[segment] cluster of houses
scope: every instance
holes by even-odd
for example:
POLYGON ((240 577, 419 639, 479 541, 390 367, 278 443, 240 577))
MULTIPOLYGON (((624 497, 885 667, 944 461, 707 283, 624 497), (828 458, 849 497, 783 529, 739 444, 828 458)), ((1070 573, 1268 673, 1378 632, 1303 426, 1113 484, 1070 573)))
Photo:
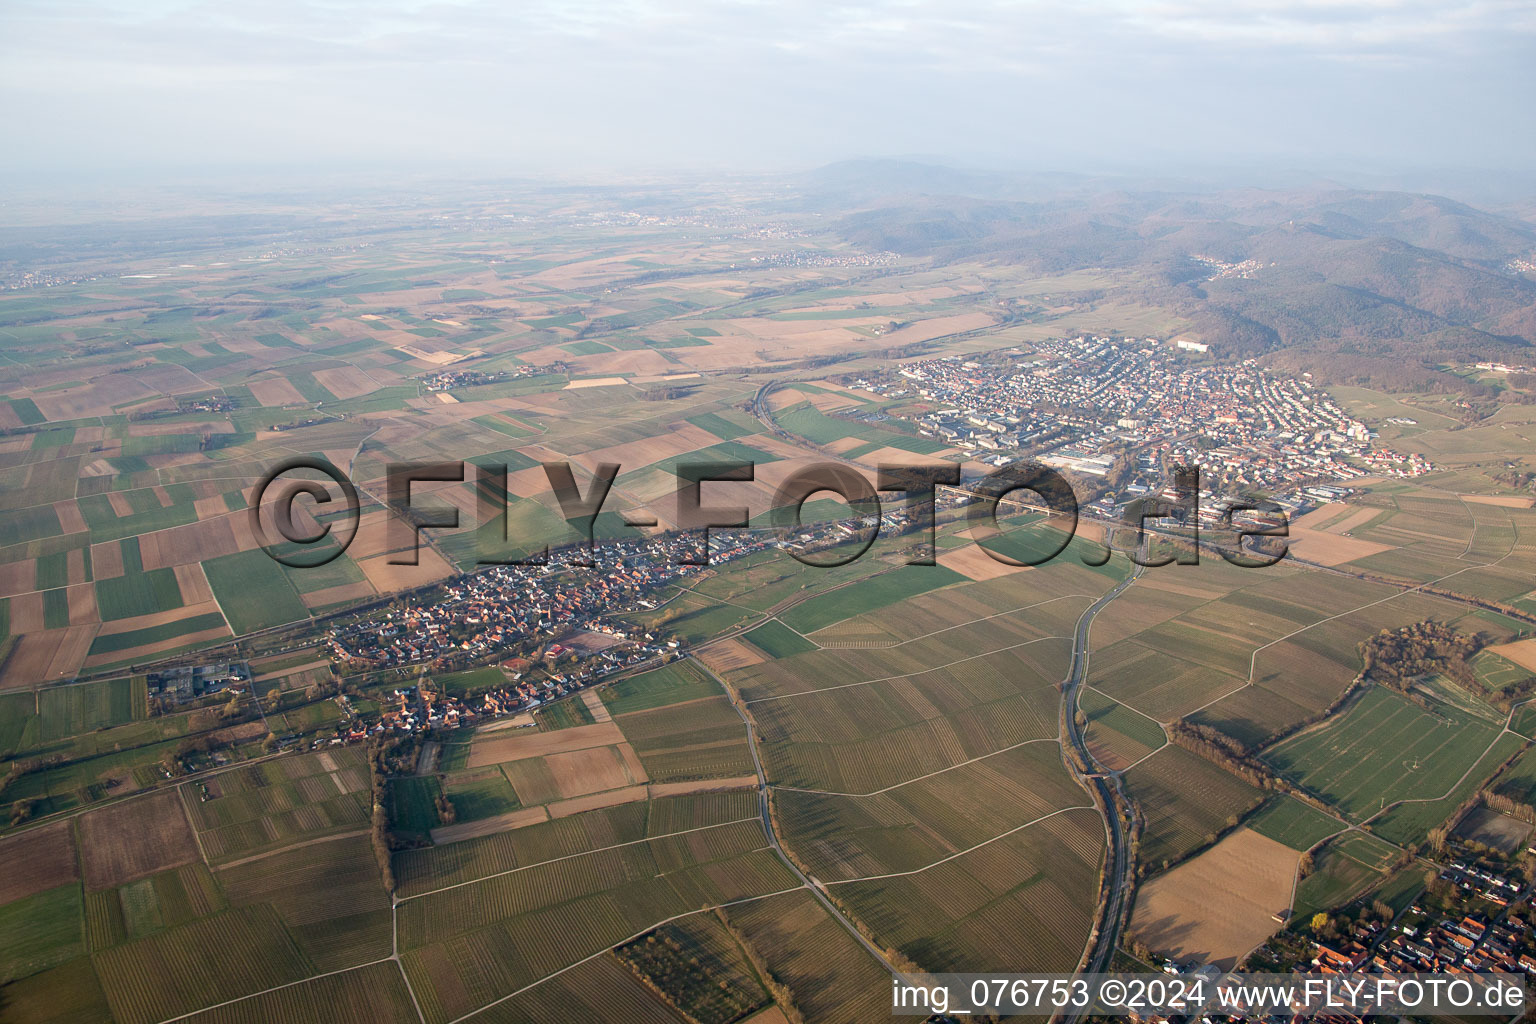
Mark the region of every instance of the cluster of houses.
MULTIPOLYGON (((655 608, 654 592, 700 567, 677 563, 671 539, 619 541, 599 548, 604 572, 575 573, 559 564, 502 566, 454 578, 428 596, 329 632, 328 641, 332 655, 352 668, 398 667, 425 663, 440 667, 491 660, 508 647, 531 638, 553 638, 575 631, 612 632, 603 616, 611 611, 655 608)), ((766 536, 714 533, 711 537, 711 562, 726 561, 771 543, 766 536)))
MULTIPOLYGON (((891 265, 899 259, 899 255, 892 252, 864 253, 860 252, 844 253, 831 253, 814 250, 793 250, 752 256, 749 262, 754 268, 847 267, 874 267, 891 265)), ((858 315, 856 310, 851 315, 858 315)))
POLYGON ((525 377, 537 376, 562 371, 565 364, 540 365, 522 364, 508 370, 488 371, 461 369, 448 369, 419 379, 421 388, 428 393, 446 392, 455 389, 487 385, 525 377))
POLYGON ((1216 493, 1293 493, 1312 483, 1346 481, 1368 475, 1416 476, 1434 469, 1421 455, 1397 453, 1374 443, 1375 433, 1343 411, 1326 392, 1307 381, 1273 374, 1251 362, 1217 366, 1191 363, 1169 344, 1153 339, 1082 337, 1044 342, 1028 354, 1016 351, 982 361, 955 356, 906 363, 893 373, 861 378, 850 383, 887 398, 913 397, 932 407, 914 419, 920 433, 947 441, 982 462, 1002 464, 1027 456, 1086 477, 1106 477, 1131 458, 1125 490, 1133 495, 1157 488, 1162 465, 1197 464, 1216 493))
MULTIPOLYGON (((468 701, 409 686, 395 691, 378 723, 365 723, 345 714, 339 740, 361 739, 371 732, 405 732, 466 725, 482 718, 522 712, 600 681, 618 672, 662 661, 681 653, 680 641, 612 617, 621 613, 658 608, 665 602, 660 590, 704 568, 679 561, 683 537, 664 536, 603 544, 594 551, 603 572, 576 572, 564 561, 578 552, 552 552, 550 564, 500 566, 454 578, 427 595, 331 630, 327 638, 330 655, 353 671, 392 668, 450 669, 480 664, 499 664, 507 681, 468 701), (509 652, 521 645, 537 663, 509 652)), ((870 518, 807 524, 789 534, 782 529, 710 531, 708 564, 713 567, 764 550, 793 544, 810 549, 833 544, 874 524, 870 518)), ((899 534, 919 523, 914 510, 898 506, 881 514, 881 529, 899 534)), ((970 496, 952 491, 937 498, 941 507, 965 503, 970 496)))
POLYGON ((1519 909, 1529 910, 1530 885, 1513 866, 1496 867, 1487 862, 1459 855, 1442 865, 1438 878, 1456 893, 1445 912, 1430 909, 1428 898, 1422 898, 1392 923, 1363 920, 1355 924, 1348 934, 1332 942, 1313 943, 1310 962, 1293 964, 1294 971, 1329 973, 1503 973, 1536 972, 1531 933, 1519 909))

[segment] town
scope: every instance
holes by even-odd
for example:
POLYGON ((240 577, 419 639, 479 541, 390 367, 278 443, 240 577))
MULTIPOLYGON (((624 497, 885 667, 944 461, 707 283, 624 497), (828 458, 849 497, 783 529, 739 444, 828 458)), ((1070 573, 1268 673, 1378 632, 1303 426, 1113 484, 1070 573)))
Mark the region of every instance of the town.
POLYGON ((1420 476, 1435 468, 1423 456, 1396 452, 1374 443, 1375 435, 1308 380, 1275 375, 1248 361, 1233 365, 1204 365, 1188 361, 1208 346, 1192 341, 1083 336, 1044 342, 1028 353, 1015 349, 982 358, 946 357, 907 363, 888 373, 854 377, 845 382, 888 399, 913 398, 935 408, 912 417, 920 434, 943 439, 986 464, 1001 465, 1027 457, 1062 470, 1123 503, 1162 491, 1173 466, 1198 465, 1203 483, 1214 498, 1263 495, 1293 509, 1348 493, 1337 488, 1373 476, 1420 476))

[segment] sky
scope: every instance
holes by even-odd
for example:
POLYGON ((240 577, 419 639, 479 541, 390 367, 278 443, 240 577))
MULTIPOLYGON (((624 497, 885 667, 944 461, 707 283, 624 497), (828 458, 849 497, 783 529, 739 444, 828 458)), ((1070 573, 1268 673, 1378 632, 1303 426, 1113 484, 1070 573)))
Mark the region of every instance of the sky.
POLYGON ((139 171, 259 168, 433 168, 475 177, 563 174, 597 178, 663 171, 773 171, 806 168, 841 159, 915 154, 960 166, 1090 172, 1269 166, 1389 174, 1408 167, 1536 171, 1536 4, 1528 0, 1148 0, 872 0, 860 4, 823 0, 469 0, 263 1, 109 0, 6 0, 0 11, 0 140, 12 172, 109 177, 139 171))

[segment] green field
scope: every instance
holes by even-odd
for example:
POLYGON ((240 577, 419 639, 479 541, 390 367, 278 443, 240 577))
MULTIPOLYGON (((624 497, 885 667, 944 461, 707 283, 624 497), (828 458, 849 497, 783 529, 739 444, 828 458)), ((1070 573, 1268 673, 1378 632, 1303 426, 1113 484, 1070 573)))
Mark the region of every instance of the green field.
POLYGON ((816 644, 802 636, 775 618, 743 635, 744 639, 773 658, 784 658, 818 649, 816 644))
POLYGON ((1349 842, 1358 835, 1351 834, 1332 841, 1315 856, 1315 869, 1297 885, 1293 913, 1297 919, 1305 920, 1317 911, 1334 909, 1347 903, 1370 887, 1385 881, 1384 873, 1378 867, 1374 852, 1349 842))
POLYGON ((69 884, 0 907, 0 986, 58 965, 83 953, 82 921, 83 917, 81 886, 69 884))
POLYGON ((160 624, 122 632, 96 636, 89 649, 90 656, 108 654, 141 646, 159 643, 177 637, 225 626, 225 618, 218 612, 209 612, 160 624))
POLYGON ((183 606, 183 600, 174 571, 168 567, 99 580, 94 584, 98 609, 102 621, 108 621, 175 609, 183 606))
POLYGON ((391 826, 400 830, 425 833, 438 825, 438 817, 434 800, 440 789, 438 778, 431 776, 416 776, 393 779, 390 783, 391 808, 390 813, 391 826))
POLYGON ((473 775, 455 778, 450 776, 444 783, 444 793, 455 810, 455 821, 472 821, 501 814, 518 809, 521 805, 517 794, 507 779, 498 769, 476 771, 473 775))
POLYGON ((38 704, 41 720, 41 738, 45 741, 53 741, 77 734, 123 724, 146 717, 146 691, 143 676, 45 688, 38 693, 38 704))
POLYGON ((210 559, 202 564, 212 589, 233 630, 238 634, 308 618, 308 611, 289 581, 283 566, 260 549, 210 559))
POLYGON ((1448 704, 1438 704, 1433 712, 1422 709, 1400 695, 1380 686, 1370 688, 1351 709, 1322 726, 1286 740, 1266 752, 1265 759, 1281 774, 1318 794, 1350 816, 1372 815, 1393 801, 1439 796, 1451 782, 1462 776, 1479 758, 1498 732, 1497 727, 1448 704))
POLYGON ((1530 671, 1488 650, 1482 650, 1473 658, 1472 665, 1478 682, 1487 690, 1491 692, 1500 690, 1504 687, 1521 682, 1533 675, 1530 671))
POLYGON ((730 441, 759 432, 763 428, 749 417, 739 413, 723 413, 707 412, 686 418, 688 422, 726 441, 730 441))
POLYGON ((1260 810, 1249 817, 1245 823, 1248 828, 1299 851, 1306 851, 1319 842, 1344 828, 1343 824, 1301 801, 1287 795, 1279 795, 1271 798, 1260 810))
POLYGON ((612 714, 621 714, 661 707, 670 704, 723 694, 719 685, 691 660, 680 660, 651 671, 627 678, 603 688, 600 695, 612 714))
POLYGON ((826 592, 794 606, 779 616, 781 621, 799 633, 807 634, 848 618, 885 607, 938 588, 965 581, 965 577, 942 566, 905 566, 826 592))

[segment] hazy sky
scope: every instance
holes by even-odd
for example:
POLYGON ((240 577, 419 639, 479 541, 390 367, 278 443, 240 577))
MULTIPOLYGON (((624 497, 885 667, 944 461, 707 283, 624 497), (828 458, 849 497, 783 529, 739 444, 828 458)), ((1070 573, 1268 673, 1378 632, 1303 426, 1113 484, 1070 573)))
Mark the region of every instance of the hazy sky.
POLYGON ((455 168, 475 176, 568 170, 588 174, 651 168, 793 168, 854 156, 925 154, 959 163, 1068 170, 1266 162, 1388 170, 1401 164, 1536 169, 1536 4, 1528 0, 1169 0, 1165 2, 930 0, 703 2, 684 0, 261 1, 191 3, 178 0, 6 0, 0 7, 0 139, 10 168, 118 170, 149 165, 330 164, 455 168))

